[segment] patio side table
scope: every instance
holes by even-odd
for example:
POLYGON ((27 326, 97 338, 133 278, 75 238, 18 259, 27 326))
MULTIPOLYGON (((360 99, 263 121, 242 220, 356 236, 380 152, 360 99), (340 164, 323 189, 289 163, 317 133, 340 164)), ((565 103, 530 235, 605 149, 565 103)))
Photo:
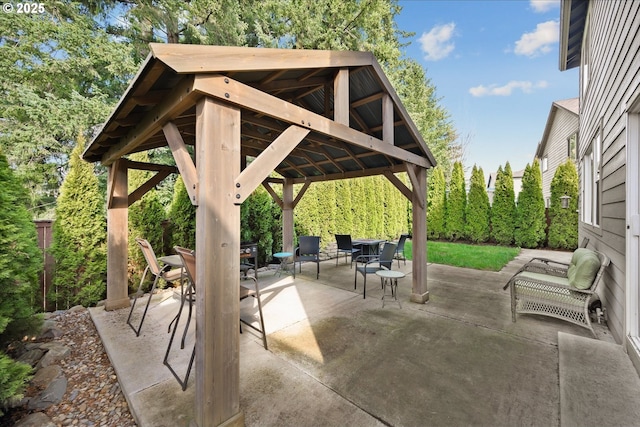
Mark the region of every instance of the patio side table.
MULTIPOLYGON (((279 267, 274 274, 280 276, 284 272, 291 273, 287 267, 289 258, 293 257, 293 253, 289 252, 279 252, 272 255, 280 261, 279 267)), ((293 275, 295 279, 295 263, 294 265, 293 275)))
POLYGON ((382 300, 383 302, 382 307, 384 308, 386 296, 391 296, 399 305, 402 309, 400 300, 397 297, 397 280, 400 278, 404 278, 405 274, 399 271, 385 270, 379 270, 375 272, 377 276, 381 277, 383 284, 383 293, 382 300), (387 287, 389 287, 391 291, 391 295, 387 295, 386 292, 387 287))

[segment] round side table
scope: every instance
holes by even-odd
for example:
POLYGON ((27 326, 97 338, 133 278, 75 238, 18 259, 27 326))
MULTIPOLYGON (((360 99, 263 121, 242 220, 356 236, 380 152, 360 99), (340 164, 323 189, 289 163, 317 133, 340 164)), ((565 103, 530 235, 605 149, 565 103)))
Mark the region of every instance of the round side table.
POLYGON ((375 272, 377 276, 381 277, 383 284, 383 293, 382 300, 383 302, 382 307, 384 307, 385 303, 386 296, 391 296, 399 305, 402 309, 400 300, 397 297, 397 280, 405 277, 405 274, 399 271, 387 270, 379 270, 375 272), (387 287, 389 287, 391 291, 391 295, 387 295, 386 292, 387 287))
MULTIPOLYGON (((289 270, 287 266, 288 264, 288 259, 293 256, 293 253, 289 252, 279 252, 273 254, 273 257, 279 259, 280 263, 278 268, 274 274, 279 276, 283 273, 281 272, 285 272, 289 273, 289 270)), ((294 278, 295 276, 295 271, 294 273, 294 278)), ((295 266, 294 264, 294 268, 295 270, 295 266)))

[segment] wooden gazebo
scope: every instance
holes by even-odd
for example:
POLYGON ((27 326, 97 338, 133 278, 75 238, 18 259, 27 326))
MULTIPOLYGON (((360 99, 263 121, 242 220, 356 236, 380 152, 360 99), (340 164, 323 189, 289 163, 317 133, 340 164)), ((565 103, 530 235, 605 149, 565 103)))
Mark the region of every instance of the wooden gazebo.
POLYGON ((101 163, 109 168, 107 225, 108 229, 107 311, 130 306, 127 290, 127 235, 128 207, 171 173, 180 172, 196 210, 197 293, 196 304, 196 387, 195 420, 197 426, 244 425, 244 418, 239 403, 239 354, 240 204, 261 184, 283 209, 283 250, 293 250, 293 209, 312 182, 384 174, 413 205, 413 267, 411 300, 420 304, 428 300, 426 261, 426 171, 436 162, 372 53, 362 52, 291 50, 171 44, 150 44, 152 51, 100 132, 83 153, 84 160, 101 163), (128 154, 169 145, 177 167, 128 161, 128 154), (128 195, 127 173, 130 168, 157 172, 149 181, 128 195), (412 188, 408 188, 393 173, 407 172, 412 188), (272 188, 275 183, 284 186, 281 199, 272 188), (195 162, 185 146, 195 145, 195 162), (269 178, 273 170, 283 178, 269 178), (303 184, 295 195, 294 184, 303 184), (247 166, 247 156, 255 158, 247 166))

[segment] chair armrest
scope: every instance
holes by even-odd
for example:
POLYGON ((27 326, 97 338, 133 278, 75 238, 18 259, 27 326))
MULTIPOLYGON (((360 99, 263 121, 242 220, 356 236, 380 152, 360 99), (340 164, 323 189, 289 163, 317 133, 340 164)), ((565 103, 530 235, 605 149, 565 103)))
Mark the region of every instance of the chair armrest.
POLYGON ((371 254, 369 255, 360 255, 356 257, 355 261, 358 262, 368 263, 372 261, 377 261, 381 255, 377 254, 371 254))
POLYGON ((546 258, 539 257, 535 257, 530 260, 527 264, 533 263, 537 263, 536 262, 545 264, 550 265, 555 265, 555 266, 568 268, 570 264, 556 261, 546 258))
POLYGON ((526 271, 550 275, 560 277, 567 277, 568 269, 569 265, 567 264, 557 262, 540 258, 535 258, 523 266, 519 272, 526 271))

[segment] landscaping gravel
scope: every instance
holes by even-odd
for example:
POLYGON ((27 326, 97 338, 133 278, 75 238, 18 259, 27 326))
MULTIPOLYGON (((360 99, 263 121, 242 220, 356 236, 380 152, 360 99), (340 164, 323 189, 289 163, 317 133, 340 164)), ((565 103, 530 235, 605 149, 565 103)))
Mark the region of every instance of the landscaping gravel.
POLYGON ((34 366, 35 375, 30 384, 21 406, 11 409, 0 421, 0 426, 54 426, 123 427, 136 426, 118 382, 117 378, 87 309, 82 307, 75 307, 70 310, 47 314, 46 327, 41 338, 25 344, 22 357, 34 366), (42 355, 40 359, 29 354, 42 355))

